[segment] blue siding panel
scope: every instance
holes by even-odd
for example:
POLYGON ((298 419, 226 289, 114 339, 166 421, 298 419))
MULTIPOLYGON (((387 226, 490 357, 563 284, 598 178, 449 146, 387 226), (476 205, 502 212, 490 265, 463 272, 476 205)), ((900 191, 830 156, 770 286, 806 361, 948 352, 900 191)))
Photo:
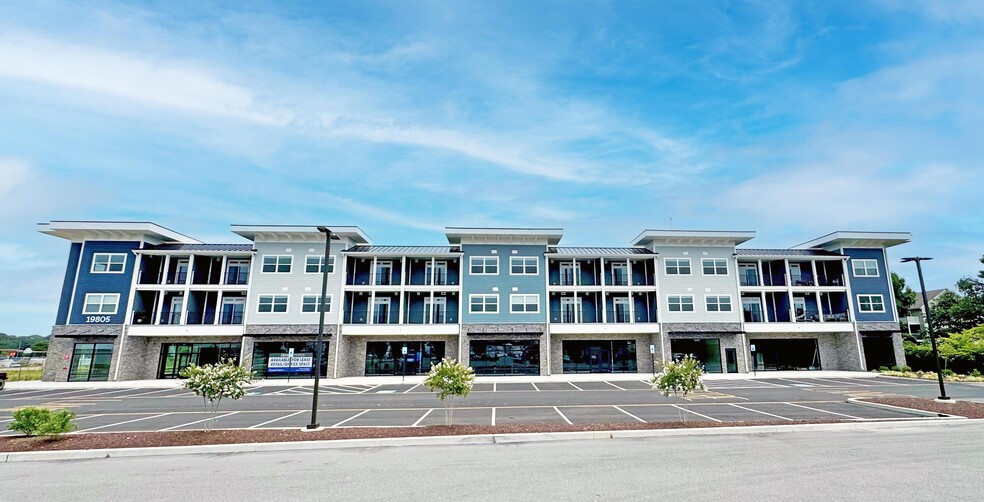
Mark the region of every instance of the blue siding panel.
MULTIPOLYGON (((127 308, 127 304, 136 258, 132 251, 140 246, 140 242, 120 242, 86 241, 79 263, 80 267, 72 311, 70 315, 69 324, 123 324, 127 308), (88 316, 83 313, 85 297, 89 293, 120 293, 120 302, 116 314, 110 316, 110 322, 86 323, 88 316), (91 270, 94 253, 125 253, 127 257, 124 273, 118 274, 92 274, 91 270)), ((97 317, 104 317, 104 313, 97 317)))
POLYGON ((893 313, 895 308, 892 302, 892 295, 890 278, 884 260, 884 253, 882 248, 848 248, 842 250, 843 254, 850 256, 851 260, 856 259, 872 259, 878 262, 879 277, 856 277, 853 272, 853 265, 849 260, 847 272, 850 276, 851 289, 853 296, 852 300, 857 320, 861 322, 874 321, 894 321, 893 313), (885 307, 885 313, 860 313, 857 297, 860 294, 873 294, 882 295, 885 307))
POLYGON ((75 279, 78 268, 82 247, 82 243, 72 243, 70 248, 67 266, 64 278, 55 325, 63 325, 67 323, 68 313, 70 306, 75 279))
POLYGON ((546 323, 547 304, 545 280, 545 258, 546 246, 536 245, 505 245, 461 245, 464 255, 462 267, 463 272, 462 289, 462 321, 466 324, 479 324, 488 323, 505 324, 528 323, 546 323), (499 294, 499 314, 473 314, 469 312, 469 294, 499 294), (511 294, 538 294, 540 299, 539 313, 530 314, 524 313, 511 314, 509 300, 511 294), (470 269, 470 260, 471 256, 497 256, 499 260, 499 273, 495 275, 472 275, 470 269), (538 258, 538 275, 511 275, 509 261, 512 256, 533 256, 538 258), (492 287, 498 287, 498 292, 493 291, 492 287), (494 255, 491 250, 497 250, 494 255))

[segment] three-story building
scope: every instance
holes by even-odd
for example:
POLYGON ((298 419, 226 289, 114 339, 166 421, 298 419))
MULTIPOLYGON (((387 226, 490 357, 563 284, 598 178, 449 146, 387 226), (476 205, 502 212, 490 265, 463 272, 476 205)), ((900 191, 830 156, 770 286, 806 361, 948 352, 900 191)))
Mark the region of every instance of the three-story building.
POLYGON ((359 227, 331 226, 332 237, 326 260, 325 235, 314 226, 232 225, 232 231, 247 242, 232 244, 206 244, 151 223, 55 221, 40 225, 39 231, 72 241, 44 379, 49 380, 114 380, 175 378, 185 366, 233 359, 252 369, 259 378, 312 375, 316 370, 329 377, 421 374, 446 356, 468 363, 479 375, 539 375, 598 372, 652 372, 661 362, 693 354, 709 372, 836 369, 857 371, 904 362, 885 248, 910 241, 908 233, 837 232, 788 249, 742 248, 756 233, 725 231, 645 230, 627 247, 561 247, 562 228, 446 228, 447 246, 374 245, 359 227), (325 310, 325 343, 322 361, 314 361, 320 309, 325 310), (328 276, 326 295, 322 296, 323 272, 328 276))

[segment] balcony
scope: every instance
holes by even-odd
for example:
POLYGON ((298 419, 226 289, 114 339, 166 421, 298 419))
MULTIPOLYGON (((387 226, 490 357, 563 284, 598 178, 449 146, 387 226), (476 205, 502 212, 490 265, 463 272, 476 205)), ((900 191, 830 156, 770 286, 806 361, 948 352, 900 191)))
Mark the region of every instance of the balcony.
POLYGON ((230 268, 226 273, 225 282, 226 285, 247 285, 249 277, 249 269, 234 269, 230 268))
POLYGON ((161 314, 160 320, 158 324, 165 325, 179 325, 181 322, 182 312, 166 312, 161 314))
POLYGON ((841 287, 845 286, 845 281, 843 275, 825 276, 822 275, 818 277, 818 285, 828 287, 841 287))
POLYGON ((131 317, 131 324, 138 325, 149 325, 153 324, 154 319, 156 315, 156 312, 134 311, 131 317))
POLYGON ((241 325, 243 322, 244 313, 241 311, 225 311, 220 313, 219 318, 219 324, 226 325, 241 325))

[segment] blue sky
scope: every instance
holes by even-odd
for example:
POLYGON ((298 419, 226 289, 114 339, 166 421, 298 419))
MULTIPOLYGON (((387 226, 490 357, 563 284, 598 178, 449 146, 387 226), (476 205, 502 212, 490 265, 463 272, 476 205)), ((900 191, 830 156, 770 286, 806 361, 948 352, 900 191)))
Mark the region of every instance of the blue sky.
MULTIPOLYGON (((229 223, 359 224, 377 243, 439 244, 444 226, 563 226, 566 244, 626 245, 643 228, 757 230, 756 247, 790 246, 835 230, 911 230, 914 242, 889 251, 893 259, 910 253, 936 257, 926 268, 928 287, 945 287, 981 268, 977 260, 984 252, 984 3, 975 1, 727 2, 311 2, 72 2, 7 0, 0 7, 0 331, 16 334, 47 333, 53 321, 69 243, 35 232, 35 223, 55 219, 149 220, 210 242, 237 242, 229 223)), ((914 282, 907 266, 893 266, 914 282)))

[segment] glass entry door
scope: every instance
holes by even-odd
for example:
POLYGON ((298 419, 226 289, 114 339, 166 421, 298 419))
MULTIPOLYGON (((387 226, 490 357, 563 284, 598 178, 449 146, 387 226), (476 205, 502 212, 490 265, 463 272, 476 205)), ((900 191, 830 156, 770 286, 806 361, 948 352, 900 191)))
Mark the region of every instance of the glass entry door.
POLYGON ((68 381, 107 381, 109 377, 109 370, 111 363, 113 347, 113 343, 75 343, 69 371, 68 381))
POLYGON ((580 323, 582 316, 582 301, 580 297, 561 297, 561 322, 566 323, 580 323))
POLYGON ((562 342, 563 354, 563 373, 606 373, 637 372, 636 351, 636 342, 632 340, 574 340, 562 342))

